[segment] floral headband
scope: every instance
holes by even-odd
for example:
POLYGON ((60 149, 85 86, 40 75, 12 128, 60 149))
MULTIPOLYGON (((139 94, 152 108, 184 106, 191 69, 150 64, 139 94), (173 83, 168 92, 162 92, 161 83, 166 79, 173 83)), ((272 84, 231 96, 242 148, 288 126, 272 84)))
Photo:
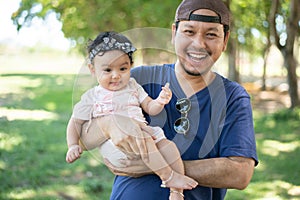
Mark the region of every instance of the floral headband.
POLYGON ((112 50, 120 50, 126 53, 126 54, 131 53, 132 53, 137 50, 136 49, 130 42, 118 42, 115 38, 111 37, 104 37, 102 42, 95 47, 95 48, 91 50, 89 54, 89 59, 91 63, 92 61, 95 57, 97 55, 101 52, 102 52, 102 56, 104 52, 112 50))

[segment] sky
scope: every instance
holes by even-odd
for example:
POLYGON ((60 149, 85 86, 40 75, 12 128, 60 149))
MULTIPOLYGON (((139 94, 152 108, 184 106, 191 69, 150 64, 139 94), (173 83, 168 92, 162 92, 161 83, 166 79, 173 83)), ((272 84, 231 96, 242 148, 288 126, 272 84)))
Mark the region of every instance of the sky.
POLYGON ((0 23, 1 27, 0 36, 0 44, 3 44, 15 46, 20 46, 33 47, 39 44, 53 48, 61 50, 68 50, 70 47, 70 41, 65 38, 61 29, 62 24, 56 19, 54 14, 49 16, 46 21, 39 19, 34 19, 31 26, 22 28, 18 33, 16 27, 11 20, 11 16, 13 12, 17 10, 19 6, 20 0, 0 0, 0 23))

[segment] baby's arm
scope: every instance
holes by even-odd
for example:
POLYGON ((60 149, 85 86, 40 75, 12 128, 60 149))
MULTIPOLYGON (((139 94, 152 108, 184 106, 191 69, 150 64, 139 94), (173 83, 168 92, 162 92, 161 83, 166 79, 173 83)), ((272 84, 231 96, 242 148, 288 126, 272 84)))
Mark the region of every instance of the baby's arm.
POLYGON ((163 87, 162 86, 162 90, 157 98, 154 100, 148 96, 141 104, 141 106, 145 112, 149 114, 150 115, 156 115, 160 113, 163 109, 166 104, 168 104, 172 97, 172 92, 169 87, 169 83, 165 83, 167 84, 163 87))
POLYGON ((83 120, 78 119, 74 118, 71 118, 69 121, 67 128, 67 139, 68 151, 66 156, 66 160, 68 163, 72 163, 73 162, 79 158, 82 152, 82 148, 79 145, 80 131, 81 133, 82 126, 85 121, 83 120))

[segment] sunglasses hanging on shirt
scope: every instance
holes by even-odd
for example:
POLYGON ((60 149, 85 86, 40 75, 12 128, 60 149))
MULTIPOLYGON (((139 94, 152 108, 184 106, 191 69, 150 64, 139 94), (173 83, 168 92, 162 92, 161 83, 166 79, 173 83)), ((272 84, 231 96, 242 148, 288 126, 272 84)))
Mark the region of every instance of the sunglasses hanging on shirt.
POLYGON ((177 100, 175 107, 176 107, 176 110, 180 112, 182 116, 175 121, 174 126, 174 130, 178 133, 186 135, 187 131, 188 132, 190 125, 189 119, 187 118, 187 114, 191 107, 191 102, 190 100, 186 98, 182 98, 182 99, 177 100))

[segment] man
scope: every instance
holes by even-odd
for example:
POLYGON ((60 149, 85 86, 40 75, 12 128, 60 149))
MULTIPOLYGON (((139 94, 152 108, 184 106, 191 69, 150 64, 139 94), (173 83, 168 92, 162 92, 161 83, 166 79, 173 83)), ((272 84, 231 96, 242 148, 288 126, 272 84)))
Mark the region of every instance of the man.
MULTIPOLYGON (((172 99, 159 116, 146 117, 150 125, 158 125, 163 127, 166 136, 176 144, 184 161, 186 175, 196 180, 200 186, 192 190, 185 190, 184 195, 186 200, 195 200, 224 199, 227 188, 242 189, 246 188, 252 177, 254 169, 258 162, 257 157, 250 98, 246 91, 238 84, 230 81, 216 73, 212 72, 211 68, 225 50, 229 36, 230 14, 227 8, 221 0, 184 0, 179 6, 176 12, 175 22, 172 26, 172 39, 177 57, 176 63, 161 66, 141 67, 132 69, 132 75, 154 99, 157 96, 162 86, 168 81, 173 94, 172 99)), ((160 188, 160 179, 148 170, 146 166, 138 160, 127 160, 128 168, 117 168, 108 163, 106 163, 115 174, 125 174, 129 176, 117 176, 114 182, 111 199, 130 200, 163 200, 169 197, 169 188, 160 188)), ((103 122, 113 141, 120 149, 132 152, 145 152, 142 138, 133 138, 129 135, 123 136, 113 134, 119 131, 109 130, 109 122, 103 122)), ((119 119, 115 123, 126 123, 119 119)))

